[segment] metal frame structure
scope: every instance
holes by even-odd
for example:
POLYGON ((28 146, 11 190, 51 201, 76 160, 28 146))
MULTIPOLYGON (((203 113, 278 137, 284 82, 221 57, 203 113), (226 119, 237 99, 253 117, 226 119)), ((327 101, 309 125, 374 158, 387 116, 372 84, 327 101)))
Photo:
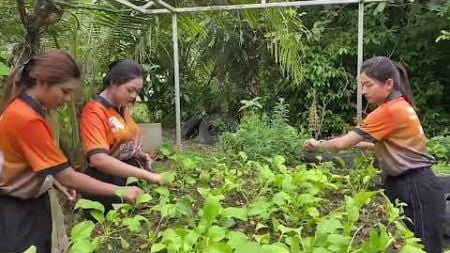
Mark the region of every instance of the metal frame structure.
POLYGON ((167 3, 162 0, 150 0, 145 4, 141 6, 136 5, 127 0, 108 0, 117 2, 126 6, 136 11, 146 14, 172 14, 172 29, 174 72, 176 117, 176 146, 181 147, 181 120, 180 97, 179 66, 178 33, 177 14, 197 12, 242 10, 253 9, 284 8, 306 6, 328 5, 345 4, 359 4, 358 13, 358 44, 357 67, 357 121, 359 124, 362 120, 362 94, 360 82, 360 71, 363 60, 364 8, 364 3, 375 2, 385 2, 388 0, 315 0, 299 1, 273 2, 266 2, 269 0, 260 0, 260 3, 250 4, 226 5, 219 5, 176 8, 167 3), (151 9, 155 5, 161 7, 151 9))

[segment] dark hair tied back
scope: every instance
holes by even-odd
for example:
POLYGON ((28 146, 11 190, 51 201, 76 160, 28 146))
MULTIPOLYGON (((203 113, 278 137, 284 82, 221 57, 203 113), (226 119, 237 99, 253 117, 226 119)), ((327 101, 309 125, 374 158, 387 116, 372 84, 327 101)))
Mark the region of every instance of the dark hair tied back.
POLYGON ((363 63, 361 68, 361 72, 372 78, 381 82, 385 82, 389 79, 392 79, 394 82, 394 86, 395 90, 401 92, 402 96, 414 107, 414 101, 411 89, 410 84, 406 70, 403 65, 397 62, 392 61, 387 57, 377 56, 367 60, 363 63))
POLYGON ((136 78, 143 78, 144 76, 143 70, 141 66, 136 61, 129 59, 125 59, 121 60, 118 60, 111 63, 108 67, 109 71, 108 72, 103 79, 103 83, 102 90, 104 90, 111 86, 112 84, 116 85, 120 85, 132 80, 136 78))

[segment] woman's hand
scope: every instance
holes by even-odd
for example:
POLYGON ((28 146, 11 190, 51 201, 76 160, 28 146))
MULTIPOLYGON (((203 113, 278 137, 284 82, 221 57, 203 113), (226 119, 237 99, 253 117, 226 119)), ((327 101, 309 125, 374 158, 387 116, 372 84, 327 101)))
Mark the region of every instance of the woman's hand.
POLYGON ((144 169, 149 170, 151 170, 153 161, 154 161, 151 156, 147 153, 141 151, 137 156, 138 159, 143 162, 144 169))
POLYGON ((148 171, 144 171, 145 174, 144 179, 149 182, 154 183, 160 183, 162 179, 162 175, 160 174, 155 173, 148 171))
POLYGON ((122 197, 124 198, 126 202, 130 203, 134 203, 137 197, 143 193, 143 191, 138 187, 134 186, 130 186, 128 187, 127 187, 125 195, 122 197))
POLYGON ((73 202, 74 200, 75 202, 78 198, 76 190, 68 188, 62 185, 55 179, 53 180, 53 184, 57 190, 64 194, 67 198, 68 199, 73 202))
POLYGON ((304 150, 309 151, 315 151, 319 149, 320 141, 316 140, 313 138, 310 139, 306 141, 305 141, 303 146, 304 150))

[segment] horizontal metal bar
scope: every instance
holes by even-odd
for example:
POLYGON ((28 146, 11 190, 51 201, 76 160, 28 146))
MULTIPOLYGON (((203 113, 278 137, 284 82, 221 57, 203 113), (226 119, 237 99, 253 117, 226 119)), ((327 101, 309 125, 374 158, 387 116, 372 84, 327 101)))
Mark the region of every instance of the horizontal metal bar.
MULTIPOLYGON (((388 0, 312 0, 308 1, 302 1, 267 3, 252 4, 230 5, 214 6, 192 7, 175 8, 175 12, 179 13, 194 12, 217 11, 242 10, 251 9, 276 8, 296 7, 305 6, 325 5, 344 4, 351 4, 358 3, 362 1, 366 3, 373 2, 385 2, 388 0)), ((150 10, 147 10, 143 13, 150 14, 164 14, 171 13, 171 11, 164 9, 154 9, 150 10)))
POLYGON ((175 8, 169 4, 165 2, 162 0, 155 0, 157 4, 158 4, 167 9, 171 12, 176 12, 176 8, 175 8))
POLYGON ((137 6, 131 3, 127 0, 112 0, 115 1, 131 8, 142 13, 146 13, 147 9, 143 8, 139 6, 137 6))

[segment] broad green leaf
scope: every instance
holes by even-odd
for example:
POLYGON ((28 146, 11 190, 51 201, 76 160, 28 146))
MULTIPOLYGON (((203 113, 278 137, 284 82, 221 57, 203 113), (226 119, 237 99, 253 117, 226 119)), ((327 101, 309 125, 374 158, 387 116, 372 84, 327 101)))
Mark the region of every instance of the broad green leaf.
POLYGON ((81 240, 73 241, 72 244, 70 252, 83 253, 90 253, 94 252, 96 248, 94 244, 90 240, 86 239, 81 240))
POLYGON ((270 241, 270 233, 265 233, 267 234, 259 235, 253 235, 254 239, 260 244, 268 244, 270 241))
POLYGON ((208 236, 212 242, 218 242, 225 238, 227 229, 215 225, 210 227, 208 232, 208 236))
POLYGON ((236 218, 240 220, 247 221, 247 208, 239 208, 233 207, 229 207, 224 209, 221 215, 226 218, 236 218))
POLYGON ((342 252, 346 251, 351 240, 351 237, 338 234, 330 234, 327 239, 330 245, 328 248, 330 250, 334 252, 342 252))
POLYGON ((298 252, 302 251, 300 249, 301 242, 302 243, 298 235, 292 237, 288 237, 285 239, 285 243, 290 246, 291 251, 294 252, 298 252))
POLYGON ((166 148, 162 148, 159 150, 161 153, 162 154, 167 157, 167 156, 171 155, 172 152, 168 149, 166 148))
POLYGON ((152 253, 161 251, 165 249, 166 249, 166 245, 164 244, 158 243, 156 243, 152 245, 150 252, 152 253))
POLYGON ((271 209, 270 211, 272 205, 269 201, 264 198, 260 198, 254 202, 250 204, 248 211, 248 216, 256 216, 260 217, 264 220, 268 219, 270 217, 271 211, 271 209))
POLYGON ((162 177, 161 184, 164 185, 172 185, 174 183, 175 179, 175 174, 172 172, 164 172, 163 174, 162 172, 162 177))
POLYGON ((228 240, 227 244, 230 245, 232 249, 236 249, 237 248, 241 245, 248 241, 248 236, 241 232, 237 231, 230 231, 228 234, 228 240))
POLYGON ((102 212, 98 210, 92 209, 94 210, 90 210, 90 212, 91 216, 95 218, 97 221, 101 223, 104 222, 105 218, 102 212))
POLYGON ((263 244, 261 253, 290 253, 288 249, 284 246, 276 245, 264 245, 263 244))
POLYGON ((130 205, 125 203, 113 203, 112 206, 113 206, 113 210, 116 210, 117 211, 122 208, 126 207, 130 207, 130 205))
POLYGON ((150 194, 144 193, 146 194, 142 194, 137 197, 136 202, 137 204, 141 204, 149 202, 151 199, 152 201, 152 196, 150 194))
POLYGON ((299 204, 304 205, 313 203, 317 202, 318 198, 311 194, 306 193, 304 194, 300 194, 298 198, 298 200, 299 204))
POLYGON ((78 200, 74 208, 75 210, 79 208, 84 209, 92 209, 100 211, 102 213, 104 213, 104 209, 105 210, 103 206, 100 202, 86 199, 81 199, 79 200, 78 200))
POLYGON ((343 227, 341 222, 339 220, 331 218, 332 219, 325 219, 319 222, 317 226, 316 233, 317 238, 326 234, 331 234, 335 233, 337 229, 339 229, 343 227))
POLYGON ((223 195, 215 196, 210 195, 206 198, 202 209, 203 211, 203 217, 207 223, 212 223, 220 213, 222 209, 222 207, 220 201, 224 198, 223 195))
POLYGON ((318 218, 320 215, 320 213, 316 207, 311 207, 307 208, 307 213, 313 218, 318 218))
POLYGON ((245 161, 244 162, 248 160, 248 155, 244 152, 240 151, 239 153, 239 157, 243 160, 241 161, 245 161))
MULTIPOLYGON (((31 246, 22 253, 37 253, 37 248, 35 246, 31 246)), ((1 68, 1 64, 0 66, 1 68)))
POLYGON ((90 237, 95 225, 94 224, 92 221, 84 221, 77 224, 72 228, 71 233, 71 237, 72 241, 76 241, 78 240, 90 238, 90 237))
POLYGON ((154 191, 160 195, 161 196, 165 197, 169 197, 170 195, 170 193, 167 187, 163 186, 158 186, 160 187, 157 187, 154 191))
POLYGON ((180 250, 182 246, 182 239, 180 235, 176 233, 173 229, 169 228, 170 229, 165 230, 163 235, 162 238, 161 243, 165 244, 168 248, 170 248, 175 251, 175 252, 180 250))
POLYGON ((115 191, 116 196, 119 196, 117 197, 123 198, 125 195, 126 197, 127 189, 126 187, 118 187, 115 191))
POLYGON ((402 248, 399 253, 425 253, 427 252, 421 249, 421 248, 410 245, 406 245, 403 247, 402 248))
POLYGON ((199 236, 195 231, 191 230, 184 236, 183 241, 183 250, 186 252, 191 252, 193 247, 197 242, 199 238, 199 236))
POLYGON ((134 217, 128 218, 124 218, 122 224, 128 228, 131 232, 135 232, 136 233, 141 231, 141 221, 148 221, 146 218, 140 215, 135 215, 134 217))
POLYGON ((191 185, 195 185, 196 181, 193 177, 189 176, 186 176, 184 180, 185 180, 186 184, 191 185))
POLYGON ((195 165, 194 161, 190 158, 186 156, 185 156, 180 159, 180 161, 181 169, 186 170, 190 170, 194 168, 195 166, 195 165))
POLYGON ((274 203, 279 206, 283 206, 290 202, 291 200, 291 198, 286 192, 282 191, 280 192, 279 192, 274 195, 272 200, 273 202, 274 203))
POLYGON ((176 204, 176 210, 181 214, 188 216, 192 216, 192 208, 194 200, 193 200, 191 196, 183 196, 176 204))
POLYGON ((228 245, 222 242, 215 242, 211 244, 202 252, 205 253, 230 253, 232 252, 232 248, 228 245))
POLYGON ((120 237, 120 242, 122 249, 127 249, 131 246, 129 244, 124 238, 120 237))
POLYGON ((139 179, 135 177, 128 177, 126 181, 126 185, 129 185, 134 183, 138 183, 139 181, 139 179))
POLYGON ((0 76, 8 76, 10 73, 10 68, 7 66, 1 63, 0 64, 0 76))
POLYGON ((333 253, 329 251, 328 250, 322 247, 318 248, 315 248, 313 251, 313 253, 333 253))
POLYGON ((210 176, 208 171, 202 171, 199 176, 199 182, 203 184, 206 184, 210 182, 210 176))
POLYGON ((262 248, 261 247, 258 243, 254 242, 247 242, 235 249, 234 253, 261 253, 262 248))

